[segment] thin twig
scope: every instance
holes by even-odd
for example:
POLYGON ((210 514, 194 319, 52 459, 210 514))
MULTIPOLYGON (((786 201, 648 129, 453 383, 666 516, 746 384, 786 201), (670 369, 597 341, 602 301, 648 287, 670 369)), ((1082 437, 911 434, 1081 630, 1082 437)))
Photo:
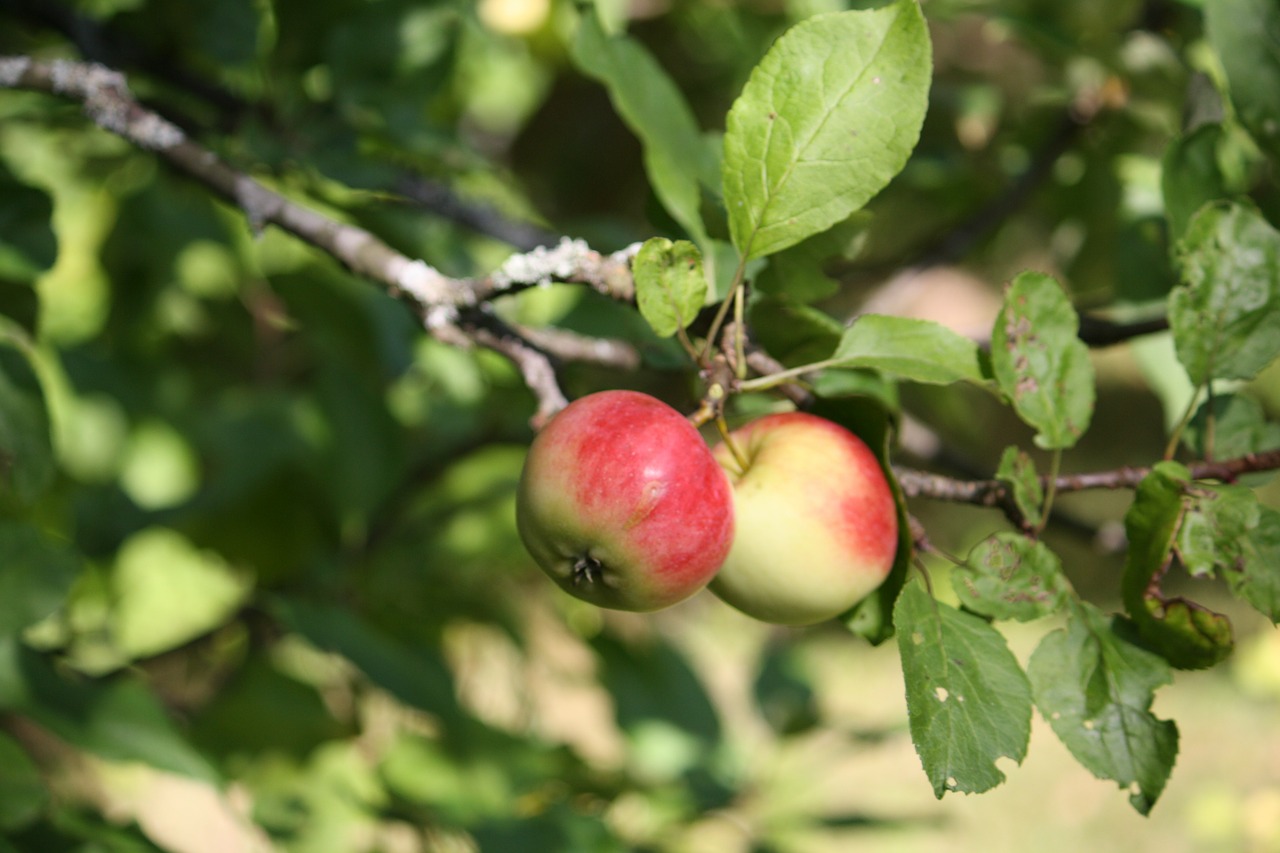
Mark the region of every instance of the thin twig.
MULTIPOLYGON (((904 495, 909 498, 925 498, 997 508, 1009 498, 1007 484, 998 480, 962 480, 914 469, 896 468, 895 473, 904 495)), ((1246 473, 1280 469, 1280 448, 1224 460, 1191 462, 1186 465, 1193 479, 1233 482, 1246 473)), ((1111 489, 1134 488, 1151 472, 1152 467, 1124 467, 1105 471, 1059 475, 1053 481, 1053 486, 1058 494, 1096 489, 1111 489)), ((1044 488, 1049 488, 1048 477, 1041 476, 1041 483, 1044 488)))

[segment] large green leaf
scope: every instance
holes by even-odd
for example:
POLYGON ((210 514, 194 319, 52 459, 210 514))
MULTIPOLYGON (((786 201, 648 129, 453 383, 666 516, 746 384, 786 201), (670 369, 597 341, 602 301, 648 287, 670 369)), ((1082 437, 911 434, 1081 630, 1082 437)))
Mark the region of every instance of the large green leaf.
POLYGON ((1094 373, 1086 347, 1078 338, 1078 315, 1058 282, 1049 275, 1024 271, 1008 287, 992 332, 991 361, 995 378, 1021 418, 1038 431, 1034 442, 1048 449, 1070 448, 1085 433, 1091 421, 1095 397, 1094 373))
POLYGON ((910 731, 927 775, 939 799, 947 791, 978 793, 999 785, 1005 778, 994 762, 1004 756, 1021 763, 1030 738, 1031 692, 1028 680, 999 632, 984 620, 935 600, 919 582, 910 582, 902 590, 893 614, 905 677, 910 731))
POLYGON ((10 634, 21 630, 46 617, 62 605, 79 571, 80 558, 69 546, 52 539, 30 525, 7 521, 0 523, 0 634, 10 634))
POLYGON ((1218 54, 1227 75, 1231 99, 1241 120, 1264 149, 1276 158, 1280 158, 1280 102, 1275 95, 1280 89, 1280 5, 1273 0, 1209 0, 1205 5, 1206 27, 1210 42, 1218 54))
POLYGON ((1280 235, 1259 213, 1238 204, 1216 204, 1202 208, 1192 219, 1176 249, 1183 283, 1170 294, 1168 312, 1178 357, 1197 386, 1213 379, 1251 379, 1280 353, 1280 235))
POLYGON ((1157 718, 1150 712, 1154 689, 1173 680, 1166 661, 1126 640, 1093 605, 1080 601, 1073 606, 1067 626, 1045 636, 1029 660, 1028 673, 1038 708, 1059 738, 1083 766, 1100 778, 1113 780, 1123 788, 1138 788, 1129 795, 1132 806, 1147 815, 1165 786, 1177 755, 1178 733, 1175 723, 1157 718))
POLYGON ((934 321, 894 316, 868 314, 857 318, 844 333, 831 359, 832 366, 871 368, 891 374, 899 378, 925 383, 938 384, 966 381, 976 384, 984 384, 983 370, 977 344, 934 321))
POLYGON ((900 0, 880 9, 819 15, 799 23, 778 40, 756 68, 728 114, 721 176, 733 242, 745 258, 761 257, 789 247, 844 220, 879 192, 904 166, 919 137, 927 104, 931 72, 931 49, 927 28, 916 0, 900 0))
POLYGON ((640 44, 624 36, 609 37, 604 31, 593 9, 581 15, 571 54, 576 66, 605 86, 619 115, 643 144, 645 169, 655 193, 672 216, 704 250, 708 248, 709 240, 700 212, 701 197, 699 180, 709 155, 692 112, 678 88, 662 68, 640 44))

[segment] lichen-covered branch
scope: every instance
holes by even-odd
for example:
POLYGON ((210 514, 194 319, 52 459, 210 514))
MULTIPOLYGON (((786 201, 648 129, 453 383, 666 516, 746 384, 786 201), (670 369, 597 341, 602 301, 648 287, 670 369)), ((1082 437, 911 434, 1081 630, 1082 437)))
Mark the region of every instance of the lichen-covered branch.
MULTIPOLYGON (((512 328, 498 334, 489 326, 468 321, 466 330, 457 328, 464 315, 492 298, 552 282, 582 283, 613 299, 630 300, 635 295, 629 266, 638 246, 610 254, 597 253, 580 240, 561 239, 559 244, 511 256, 500 268, 487 276, 460 278, 446 276, 422 260, 408 257, 365 229, 335 220, 292 200, 225 162, 217 154, 188 137, 181 128, 140 104, 130 92, 123 74, 99 64, 61 60, 43 61, 21 56, 0 57, 0 88, 35 91, 79 101, 94 123, 163 158, 171 165, 240 209, 254 229, 276 226, 331 255, 353 273, 381 285, 390 294, 407 302, 430 332, 448 340, 476 342, 502 352, 517 364, 539 401, 539 418, 565 405, 548 354, 552 349, 569 347, 566 339, 557 339, 540 348, 512 328)), ((628 358, 614 343, 606 342, 593 350, 581 339, 571 346, 580 357, 595 351, 605 362, 628 358)))

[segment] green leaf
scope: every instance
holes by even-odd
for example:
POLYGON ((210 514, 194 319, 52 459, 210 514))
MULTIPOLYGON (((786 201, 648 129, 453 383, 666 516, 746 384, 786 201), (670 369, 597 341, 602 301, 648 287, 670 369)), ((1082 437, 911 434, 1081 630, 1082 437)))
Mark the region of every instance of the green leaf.
POLYGON ((1280 425, 1268 419, 1260 403, 1251 397, 1238 394, 1220 394, 1202 404, 1189 423, 1183 435, 1185 444, 1197 457, 1221 459, 1229 459, 1280 447, 1280 425))
POLYGON ((1206 124, 1171 142, 1166 150, 1162 163, 1161 185, 1170 237, 1175 241, 1182 236, 1197 210, 1206 203, 1226 197, 1228 192, 1225 178, 1218 163, 1218 147, 1223 134, 1221 126, 1216 124, 1206 124))
POLYGON ((999 632, 984 620, 937 601, 916 581, 904 587, 893 612, 905 678, 910 732, 937 798, 949 791, 976 793, 992 789, 1006 778, 994 762, 1004 756, 1020 763, 1025 755, 1030 733, 1031 697, 1029 682, 999 632))
POLYGON ((705 249, 710 242, 700 213, 701 197, 699 183, 708 154, 692 111, 671 78, 640 44, 623 36, 611 37, 604 32, 594 10, 587 10, 581 15, 571 54, 574 62, 583 72, 605 85, 619 115, 640 140, 643 147, 645 169, 655 193, 666 209, 697 244, 705 249))
POLYGON ((1280 513, 1269 507, 1259 507, 1258 523, 1249 530, 1242 543, 1243 561, 1224 568, 1223 572, 1233 592, 1266 616, 1274 623, 1280 623, 1280 513))
POLYGON ((983 384, 984 380, 978 348, 974 342, 933 321, 894 316, 869 314, 858 317, 845 331, 831 359, 832 366, 871 368, 892 374, 900 378, 923 383, 944 384, 961 381, 983 384))
POLYGON ((993 329, 991 349, 991 363, 997 383, 1022 419, 1037 430, 1036 444, 1048 450, 1072 447, 1088 429, 1095 400, 1094 373, 1086 347, 1078 338, 1079 317, 1058 282, 1049 275, 1024 271, 1008 287, 993 329))
POLYGON ((0 634, 10 634, 24 629, 51 614, 63 604, 79 571, 80 558, 70 547, 49 538, 32 526, 15 522, 0 522, 0 634))
POLYGON ((808 238, 771 256, 765 267, 752 283, 758 292, 782 297, 804 303, 812 302, 832 295, 838 290, 839 284, 823 270, 824 264, 832 259, 848 257, 858 237, 864 234, 867 226, 867 217, 861 213, 821 233, 808 238))
POLYGON ((1114 780, 1120 787, 1131 789, 1130 802, 1139 813, 1147 815, 1163 790, 1176 759, 1179 735, 1174 722, 1156 718, 1150 711, 1155 688, 1172 682, 1172 674, 1166 661, 1128 641, 1102 613, 1085 601, 1072 606, 1068 625, 1045 636, 1029 660, 1028 673, 1037 706, 1057 736, 1083 766, 1099 778, 1114 780))
POLYGON ((996 619, 1034 620, 1053 613, 1060 608, 1069 589, 1058 558, 1043 542, 1034 541, 1019 533, 1002 532, 994 534, 976 545, 969 553, 964 563, 952 572, 952 583, 962 604, 977 613, 996 619))
POLYGON ((1193 669, 1210 667, 1224 659, 1233 647, 1232 628, 1226 617, 1183 598, 1169 598, 1162 593, 1161 583, 1170 566, 1173 546, 1184 514, 1184 495, 1191 481, 1186 467, 1174 462, 1161 462, 1139 484, 1133 503, 1125 517, 1125 529, 1129 544, 1122 584, 1122 592, 1126 610, 1133 620, 1144 643, 1178 668, 1193 669))
POLYGON ((1189 572, 1199 576, 1209 576, 1217 572, 1227 581, 1233 593, 1256 608, 1274 622, 1280 621, 1280 512, 1260 504, 1257 495, 1252 489, 1238 485, 1212 485, 1197 483, 1189 490, 1184 517, 1176 539, 1178 554, 1189 572))
POLYGON ((707 282, 699 251, 692 243, 685 241, 673 242, 664 238, 652 238, 644 243, 633 262, 637 304, 642 315, 659 336, 668 337, 689 326, 705 303, 707 291, 707 282))
POLYGON ((1184 503, 1185 509, 1176 534, 1175 543, 1178 555, 1189 574, 1196 576, 1211 576, 1218 570, 1234 564, 1241 559, 1241 544, 1248 532, 1258 524, 1260 504, 1251 489, 1240 486, 1214 486, 1197 484, 1188 488, 1184 503))
POLYGON ((786 736, 813 730, 820 723, 820 709, 810 679, 792 645, 770 643, 763 651, 752 690, 756 705, 765 721, 776 734, 786 736))
POLYGON ((0 163, 0 198, 5 202, 0 207, 0 280, 30 282, 53 265, 57 255, 57 239, 52 227, 52 203, 44 192, 18 181, 4 165, 0 163))
POLYGON ((207 760, 191 746, 175 728, 159 701, 145 686, 128 677, 93 681, 65 679, 47 658, 31 650, 12 636, 0 637, 0 709, 24 714, 71 744, 109 760, 142 762, 156 768, 216 784, 219 774, 207 760))
POLYGON ((130 657, 148 657, 175 648, 224 624, 246 600, 252 586, 249 578, 233 570, 215 552, 198 550, 181 534, 165 528, 148 528, 134 534, 121 546, 114 568, 112 581, 116 604, 113 623, 115 640, 120 650, 130 657))
POLYGON ((788 366, 812 363, 827 358, 839 343, 845 328, 832 316, 813 307, 774 297, 759 297, 751 301, 748 314, 751 327, 760 345, 779 361, 788 366))
POLYGON ((996 472, 996 479, 1006 485, 1018 510, 1027 524, 1034 528, 1041 524, 1043 517, 1044 491, 1033 461, 1029 455, 1015 446, 1009 446, 1004 450, 996 472))
POLYGON ((284 623, 317 647, 342 655, 374 682, 408 705, 431 713, 448 725, 457 724, 463 716, 455 696, 452 677, 443 661, 430 650, 422 647, 408 647, 363 621, 358 615, 336 606, 293 600, 281 599, 275 602, 275 609, 284 623))
POLYGON ((50 798, 40 771, 20 744, 7 734, 0 732, 0 831, 9 832, 20 829, 35 820, 45 808, 50 798))
POLYGON ((1212 379, 1251 379, 1276 357, 1280 335, 1280 235, 1257 212, 1236 204, 1216 204, 1202 208, 1193 218, 1176 250, 1183 283, 1170 293, 1168 313, 1177 353, 1193 383, 1200 386, 1212 379))
POLYGON ((13 347, 0 342, 0 495, 10 491, 21 503, 30 504, 49 487, 56 475, 50 432, 50 424, 40 383, 26 356, 13 347))
POLYGON ((761 257, 785 249, 844 220, 879 192, 904 166, 919 137, 927 104, 932 62, 928 31, 916 0, 900 0, 882 8, 814 16, 794 26, 778 40, 753 71, 743 91, 728 114, 721 176, 733 243, 745 258, 761 257))
POLYGON ((1280 7, 1272 0, 1213 0, 1205 3, 1206 28, 1209 40, 1221 60, 1227 76, 1231 99, 1242 122, 1262 147, 1274 158, 1280 158, 1280 106, 1275 93, 1280 90, 1280 7))

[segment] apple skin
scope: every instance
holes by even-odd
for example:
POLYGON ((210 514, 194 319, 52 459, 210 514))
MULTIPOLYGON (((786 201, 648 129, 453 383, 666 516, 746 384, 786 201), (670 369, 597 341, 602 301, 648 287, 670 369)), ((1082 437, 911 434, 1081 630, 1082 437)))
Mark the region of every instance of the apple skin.
POLYGON ((602 391, 579 398, 556 415, 534 439, 524 465, 517 493, 516 516, 519 535, 536 563, 566 592, 604 608, 637 611, 657 610, 679 602, 705 587, 722 563, 732 543, 734 524, 732 495, 728 479, 697 430, 675 409, 648 395, 632 391, 602 391))
POLYGON ((749 464, 744 472, 728 446, 722 442, 712 452, 731 477, 737 530, 731 552, 709 589, 733 607, 764 622, 787 625, 810 625, 840 615, 882 584, 894 564, 898 537, 898 518, 893 494, 876 456, 861 439, 835 423, 807 413, 791 412, 763 416, 730 434, 730 439, 749 464))

